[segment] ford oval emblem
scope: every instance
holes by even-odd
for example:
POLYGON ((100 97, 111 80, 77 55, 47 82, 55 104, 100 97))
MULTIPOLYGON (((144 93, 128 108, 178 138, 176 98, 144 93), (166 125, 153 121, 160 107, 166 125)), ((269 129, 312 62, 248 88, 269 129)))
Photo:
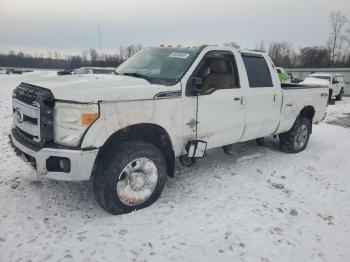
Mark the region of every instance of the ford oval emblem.
POLYGON ((24 116, 22 111, 18 108, 16 108, 15 111, 15 116, 18 123, 22 123, 24 120, 24 116))

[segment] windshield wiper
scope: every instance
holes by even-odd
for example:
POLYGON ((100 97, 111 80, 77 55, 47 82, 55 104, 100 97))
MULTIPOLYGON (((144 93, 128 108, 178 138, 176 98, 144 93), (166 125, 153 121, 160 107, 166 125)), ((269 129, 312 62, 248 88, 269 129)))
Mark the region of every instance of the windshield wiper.
POLYGON ((132 73, 124 73, 123 75, 136 77, 139 78, 143 78, 147 80, 153 79, 152 78, 146 75, 145 75, 138 73, 134 72, 132 73))
POLYGON ((173 83, 170 81, 166 81, 168 80, 158 78, 145 75, 135 72, 131 72, 133 73, 125 73, 121 75, 123 75, 135 77, 140 78, 142 78, 146 80, 151 83, 163 84, 167 85, 171 85, 173 83))

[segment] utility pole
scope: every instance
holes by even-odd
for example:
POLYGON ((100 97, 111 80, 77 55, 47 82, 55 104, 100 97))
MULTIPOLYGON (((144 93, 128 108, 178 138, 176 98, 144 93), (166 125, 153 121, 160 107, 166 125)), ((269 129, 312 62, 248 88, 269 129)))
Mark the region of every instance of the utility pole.
POLYGON ((100 26, 99 21, 97 24, 98 34, 99 41, 99 45, 100 55, 102 52, 101 37, 100 26))

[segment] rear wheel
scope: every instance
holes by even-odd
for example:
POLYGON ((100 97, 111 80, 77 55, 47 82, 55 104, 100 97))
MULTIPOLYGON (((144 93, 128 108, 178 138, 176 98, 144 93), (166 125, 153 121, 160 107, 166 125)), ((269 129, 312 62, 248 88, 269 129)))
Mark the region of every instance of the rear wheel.
POLYGON ((126 142, 110 148, 105 151, 99 160, 93 180, 94 193, 99 204, 108 212, 115 214, 121 214, 126 213, 149 206, 159 198, 165 184, 167 168, 165 158, 158 148, 147 142, 126 142))
POLYGON ((291 129, 287 132, 283 133, 279 135, 280 143, 280 147, 281 151, 289 153, 297 153, 303 151, 306 147, 308 143, 311 132, 312 125, 310 120, 306 118, 297 118, 291 129))

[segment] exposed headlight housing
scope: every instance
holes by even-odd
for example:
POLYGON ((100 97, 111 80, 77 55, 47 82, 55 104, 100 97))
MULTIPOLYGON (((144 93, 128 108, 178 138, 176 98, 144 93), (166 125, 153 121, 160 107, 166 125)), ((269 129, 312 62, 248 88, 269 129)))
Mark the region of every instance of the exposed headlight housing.
POLYGON ((89 126, 99 117, 99 108, 97 103, 85 103, 87 104, 80 103, 56 102, 54 110, 54 142, 58 144, 69 146, 78 146, 84 133, 89 126))

